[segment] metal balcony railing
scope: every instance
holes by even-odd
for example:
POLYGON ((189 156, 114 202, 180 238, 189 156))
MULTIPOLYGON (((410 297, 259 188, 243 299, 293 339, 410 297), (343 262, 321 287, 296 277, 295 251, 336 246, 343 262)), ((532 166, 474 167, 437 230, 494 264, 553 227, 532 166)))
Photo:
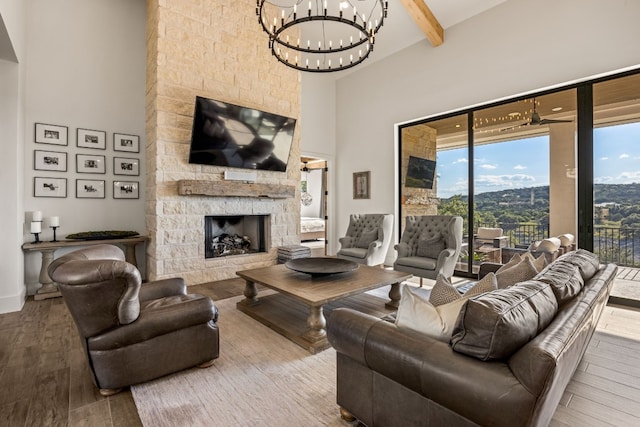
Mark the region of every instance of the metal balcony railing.
MULTIPOLYGON (((612 262, 620 266, 633 267, 640 267, 640 229, 620 227, 594 226, 594 253, 599 255, 601 262, 612 262)), ((488 227, 501 227, 504 231, 504 235, 509 237, 508 247, 527 246, 532 242, 549 237, 549 224, 521 223, 495 223, 493 224, 476 224, 475 231, 479 226, 488 227)))

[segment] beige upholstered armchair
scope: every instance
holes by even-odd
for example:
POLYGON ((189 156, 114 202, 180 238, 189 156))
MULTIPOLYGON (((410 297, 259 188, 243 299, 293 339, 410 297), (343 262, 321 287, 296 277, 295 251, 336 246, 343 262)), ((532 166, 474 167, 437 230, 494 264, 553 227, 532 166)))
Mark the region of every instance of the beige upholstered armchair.
POLYGON ((474 236, 475 242, 476 247, 487 245, 498 248, 506 247, 509 241, 509 237, 503 235, 503 228, 478 227, 476 235, 474 236))
POLYGON ((95 245, 69 253, 53 261, 48 270, 50 277, 57 282, 65 302, 76 324, 96 385, 104 396, 116 393, 122 388, 195 366, 209 367, 219 355, 219 336, 217 324, 218 310, 210 298, 195 294, 187 294, 185 281, 179 278, 162 280, 142 284, 140 274, 136 267, 126 262, 123 252, 114 245, 95 245))
POLYGON ((406 216, 406 224, 399 243, 394 246, 398 253, 394 266, 394 270, 406 272, 422 278, 436 279, 439 273, 448 278, 452 277, 462 244, 462 217, 458 216, 406 216))
POLYGON ((390 244, 393 224, 393 214, 351 214, 348 228, 345 236, 340 238, 341 249, 337 253, 337 257, 340 258, 371 266, 383 264, 390 244))

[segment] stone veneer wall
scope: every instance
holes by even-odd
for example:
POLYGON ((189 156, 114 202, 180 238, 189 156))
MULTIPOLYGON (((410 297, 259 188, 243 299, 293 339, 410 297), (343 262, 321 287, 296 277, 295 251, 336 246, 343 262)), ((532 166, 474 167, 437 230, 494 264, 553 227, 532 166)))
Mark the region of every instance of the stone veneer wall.
POLYGON ((147 269, 150 280, 179 276, 184 277, 189 285, 234 277, 237 270, 275 264, 278 246, 299 243, 299 218, 300 214, 299 127, 298 123, 286 173, 258 171, 258 183, 295 185, 297 195, 291 199, 260 199, 248 197, 225 197, 181 196, 177 194, 177 181, 183 179, 211 180, 212 184, 223 179, 224 168, 187 164, 195 99, 197 95, 300 119, 300 74, 276 61, 268 49, 268 39, 256 20, 254 0, 147 0, 147 74, 146 217, 147 231, 151 239, 147 246, 147 269), (265 254, 244 255, 204 260, 204 215, 237 215, 241 214, 271 214, 271 250, 265 254))
POLYGON ((411 156, 432 160, 436 161, 436 143, 437 131, 433 128, 422 124, 403 128, 401 133, 402 143, 401 162, 402 168, 401 173, 402 195, 402 208, 401 229, 404 230, 404 218, 409 215, 437 215, 437 201, 436 197, 437 191, 437 172, 434 178, 433 189, 426 189, 405 187, 405 182, 409 158, 411 156))

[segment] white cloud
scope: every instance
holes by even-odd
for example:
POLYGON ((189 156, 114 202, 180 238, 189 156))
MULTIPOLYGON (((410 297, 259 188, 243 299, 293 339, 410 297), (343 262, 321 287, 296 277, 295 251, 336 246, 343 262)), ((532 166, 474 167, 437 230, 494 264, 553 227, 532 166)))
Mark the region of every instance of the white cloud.
POLYGON ((456 160, 452 163, 454 164, 461 163, 468 163, 468 159, 466 158, 460 158, 456 160))
POLYGON ((476 181, 476 186, 485 187, 519 188, 525 186, 529 186, 536 181, 534 176, 522 174, 514 174, 512 175, 480 175, 476 181))
POLYGON ((599 159, 605 161, 609 159, 608 157, 602 157, 599 159))
POLYGON ((480 168, 494 170, 492 169, 497 169, 497 166, 489 164, 484 164, 480 166, 480 168))
POLYGON ((519 164, 515 166, 514 165, 513 169, 518 170, 523 170, 527 169, 527 167, 519 164))
POLYGON ((632 171, 630 172, 622 172, 619 176, 618 178, 621 182, 622 183, 626 184, 640 182, 640 171, 632 171))
POLYGON ((619 159, 625 159, 631 157, 627 154, 621 154, 619 157, 619 159))
POLYGON ((606 176, 602 177, 595 177, 594 179, 594 183, 599 184, 613 183, 613 177, 609 176, 606 176))

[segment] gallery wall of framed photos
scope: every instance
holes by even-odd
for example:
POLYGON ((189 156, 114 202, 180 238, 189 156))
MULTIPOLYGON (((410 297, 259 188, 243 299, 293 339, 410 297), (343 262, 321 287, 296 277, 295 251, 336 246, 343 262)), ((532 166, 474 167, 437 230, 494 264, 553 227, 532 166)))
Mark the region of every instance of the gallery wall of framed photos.
POLYGON ((140 158, 140 136, 121 132, 113 132, 78 127, 74 132, 70 132, 67 126, 57 124, 35 123, 34 141, 37 145, 33 152, 33 197, 65 198, 70 195, 78 199, 139 199, 141 163, 140 158))

